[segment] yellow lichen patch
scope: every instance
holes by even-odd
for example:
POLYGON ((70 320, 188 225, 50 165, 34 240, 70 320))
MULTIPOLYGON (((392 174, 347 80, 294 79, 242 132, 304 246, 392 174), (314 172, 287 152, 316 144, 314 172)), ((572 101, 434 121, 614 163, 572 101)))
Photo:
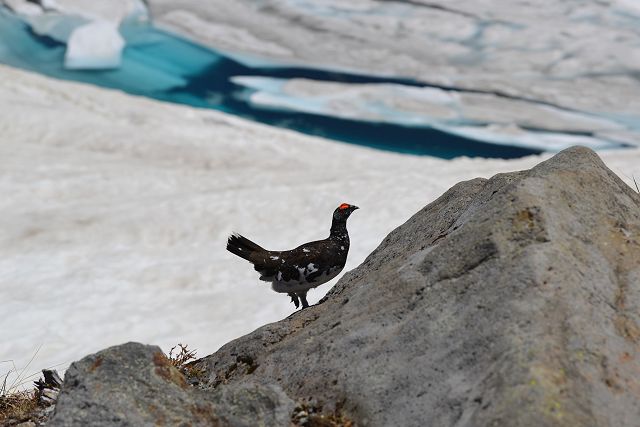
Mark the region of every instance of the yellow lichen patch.
POLYGON ((534 215, 529 209, 525 209, 520 211, 519 211, 516 216, 516 220, 517 222, 522 224, 528 228, 533 228, 534 224, 534 215))
POLYGON ((530 385, 535 386, 541 397, 540 401, 542 405, 542 413, 559 421, 566 418, 563 402, 567 398, 566 391, 567 378, 564 369, 553 369, 546 366, 536 365, 530 369, 531 376, 530 385))
POLYGON ((544 219, 540 212, 540 208, 535 206, 531 206, 516 212, 511 220, 511 231, 514 240, 521 240, 529 241, 532 239, 538 242, 543 242, 548 241, 548 237, 544 219))

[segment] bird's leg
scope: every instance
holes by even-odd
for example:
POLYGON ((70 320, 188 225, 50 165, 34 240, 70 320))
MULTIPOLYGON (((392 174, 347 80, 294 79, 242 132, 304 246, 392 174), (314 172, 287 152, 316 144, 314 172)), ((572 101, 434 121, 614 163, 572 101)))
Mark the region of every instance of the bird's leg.
POLYGON ((305 292, 303 293, 298 294, 298 296, 300 299, 302 303, 302 309, 308 308, 309 306, 309 305, 306 298, 307 293, 305 292))
POLYGON ((291 302, 295 304, 296 310, 299 306, 299 303, 298 296, 294 293, 288 293, 288 297, 289 295, 291 298, 291 302))

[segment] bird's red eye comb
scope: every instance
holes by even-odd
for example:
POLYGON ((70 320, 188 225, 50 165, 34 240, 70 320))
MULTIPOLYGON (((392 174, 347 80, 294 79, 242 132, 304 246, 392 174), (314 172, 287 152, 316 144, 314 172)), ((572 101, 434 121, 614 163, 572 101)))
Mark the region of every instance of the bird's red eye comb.
POLYGON ((346 209, 350 207, 350 205, 346 203, 342 203, 339 207, 340 210, 346 209))

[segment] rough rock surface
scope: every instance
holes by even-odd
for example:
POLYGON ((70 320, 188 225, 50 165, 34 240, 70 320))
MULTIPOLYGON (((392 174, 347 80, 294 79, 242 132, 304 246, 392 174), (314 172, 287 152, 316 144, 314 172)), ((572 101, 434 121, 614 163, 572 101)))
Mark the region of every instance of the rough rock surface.
POLYGON ((65 376, 64 384, 49 426, 75 426, 83 425, 100 426, 123 425, 135 426, 156 425, 225 426, 279 426, 288 424, 294 405, 277 386, 260 386, 248 383, 217 390, 213 393, 205 393, 187 384, 184 376, 174 367, 158 347, 132 343, 110 348, 89 356, 71 365, 65 376))
POLYGON ((137 425, 190 422, 196 425, 217 420, 223 425, 248 425, 248 420, 263 420, 264 425, 287 425, 295 402, 303 401, 366 426, 459 426, 636 426, 640 415, 640 353, 640 196, 628 187, 587 148, 571 148, 529 170, 459 183, 390 234, 363 264, 343 277, 321 303, 236 340, 191 366, 202 373, 199 386, 190 388, 179 373, 169 366, 157 347, 129 344, 91 355, 69 368, 51 425, 137 425), (258 397, 249 405, 242 397, 250 388, 258 397))
POLYGON ((220 388, 249 381, 280 385, 292 400, 314 398, 327 409, 338 406, 359 425, 448 426, 558 426, 562 425, 635 426, 640 418, 640 353, 640 198, 601 162, 595 153, 583 148, 571 148, 529 170, 459 183, 390 234, 362 265, 343 277, 322 303, 225 345, 220 351, 198 362, 209 373, 208 384, 220 388))

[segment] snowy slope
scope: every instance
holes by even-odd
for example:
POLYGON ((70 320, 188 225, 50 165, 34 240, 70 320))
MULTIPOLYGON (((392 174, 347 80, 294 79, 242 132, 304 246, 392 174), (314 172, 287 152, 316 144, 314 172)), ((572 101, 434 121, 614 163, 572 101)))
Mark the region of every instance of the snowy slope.
MULTIPOLYGON (((453 2, 445 0, 322 0, 235 0, 148 0, 149 10, 156 22, 210 46, 235 54, 238 59, 257 61, 261 58, 302 65, 356 71, 366 74, 409 77, 454 90, 457 99, 443 111, 456 117, 444 119, 433 113, 443 106, 420 97, 417 110, 415 91, 394 91, 391 97, 381 88, 387 120, 394 119, 393 112, 403 121, 414 117, 452 127, 453 131, 466 133, 485 141, 502 142, 517 136, 521 145, 531 144, 531 130, 550 132, 548 148, 553 150, 568 138, 595 138, 593 146, 604 143, 628 143, 640 146, 640 87, 637 77, 640 66, 640 2, 632 0, 494 0, 490 1, 464 0, 453 2), (580 116, 580 131, 566 121, 568 115, 580 116), (572 134, 563 136, 555 133, 560 129, 572 134)), ((336 109, 353 108, 351 114, 367 119, 370 109, 381 106, 375 93, 355 87, 340 99, 331 98, 331 105, 319 110, 330 115, 336 109)), ((320 103, 328 101, 319 95, 302 100, 292 97, 301 90, 313 91, 315 82, 293 81, 279 94, 263 93, 258 102, 274 108, 293 98, 298 102, 285 104, 288 109, 308 110, 310 101, 320 103)))
MULTIPOLYGON (((327 237, 332 209, 345 200, 361 207, 348 221, 353 243, 346 270, 357 266, 391 230, 458 181, 532 166, 544 157, 508 161, 459 158, 454 161, 399 155, 331 142, 257 124, 212 111, 167 104, 79 84, 58 81, 0 65, 0 209, 3 213, 0 226, 0 361, 13 359, 19 368, 42 346, 27 372, 54 365, 64 368, 70 362, 106 346, 132 340, 158 344, 165 350, 182 341, 205 355, 228 341, 263 324, 283 318, 294 310, 287 297, 273 293, 257 276, 249 264, 225 251, 225 239, 235 229, 268 248, 287 249, 309 240, 327 237)), ((609 166, 622 177, 640 174, 640 150, 601 153, 609 166)), ((330 283, 309 294, 313 304, 330 288, 330 283)), ((0 373, 9 369, 10 363, 2 363, 0 373)))

